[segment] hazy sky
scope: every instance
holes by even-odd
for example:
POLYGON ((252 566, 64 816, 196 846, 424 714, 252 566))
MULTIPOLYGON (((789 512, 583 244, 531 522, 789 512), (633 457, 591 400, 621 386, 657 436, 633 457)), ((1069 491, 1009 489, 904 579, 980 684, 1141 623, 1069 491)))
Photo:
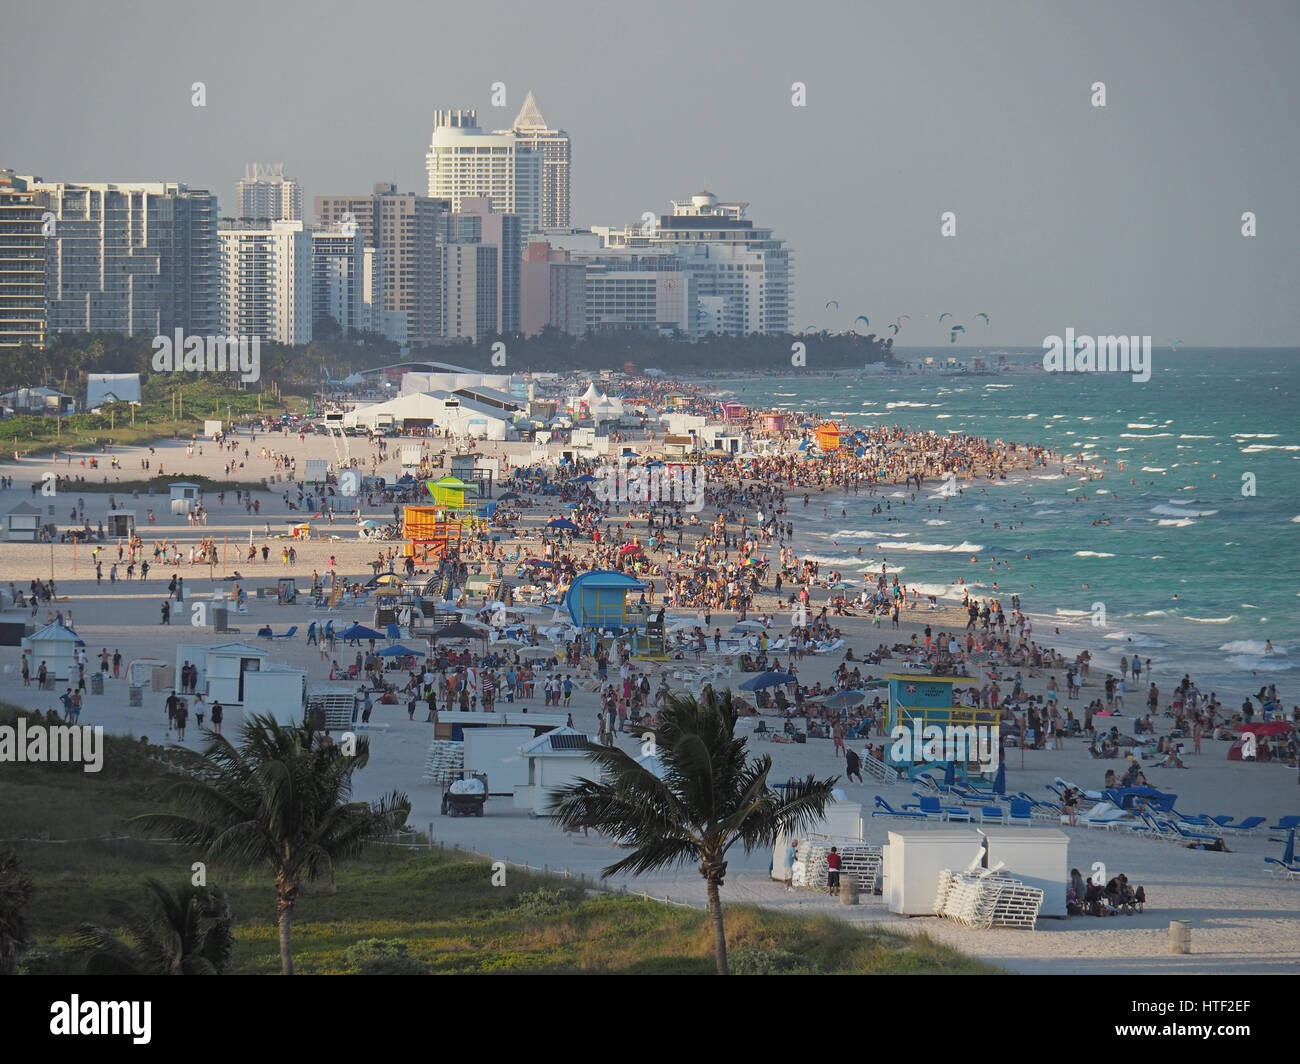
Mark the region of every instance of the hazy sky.
POLYGON ((493 3, 274 1, 44 3, 7 7, 0 47, 0 86, 6 106, 0 165, 53 180, 178 180, 217 191, 226 213, 247 161, 280 162, 304 184, 307 213, 315 194, 366 192, 375 181, 396 181, 403 191, 426 192, 424 160, 435 108, 477 108, 484 128, 507 128, 531 88, 548 121, 574 139, 574 224, 621 224, 708 186, 720 199, 749 201, 752 220, 775 229, 796 252, 796 328, 848 328, 864 312, 876 327, 909 313, 899 345, 947 342, 946 310, 969 330, 958 348, 1038 344, 1049 333, 1136 333, 1198 345, 1295 345, 1300 262, 1297 220, 1300 6, 1293 0, 1141 0, 1053 2, 794 0, 493 3), (957 236, 940 237, 940 214, 956 212, 957 236), (1256 212, 1258 236, 1242 237, 1242 212, 1256 212), (194 81, 206 82, 207 107, 190 106, 194 81), (495 81, 507 85, 507 107, 489 106, 495 81), (795 80, 807 85, 807 107, 790 105, 795 80), (1095 81, 1105 82, 1107 107, 1089 103, 1095 81))

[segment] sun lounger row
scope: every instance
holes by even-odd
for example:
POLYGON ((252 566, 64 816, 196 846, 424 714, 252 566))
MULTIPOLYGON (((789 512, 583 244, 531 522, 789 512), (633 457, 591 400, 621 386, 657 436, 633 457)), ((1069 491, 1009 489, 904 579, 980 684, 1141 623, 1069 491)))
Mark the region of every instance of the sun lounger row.
POLYGON ((1034 930, 1043 898, 1043 891, 1000 873, 969 874, 944 870, 939 873, 935 907, 936 914, 968 927, 983 928, 1006 926, 1034 930))

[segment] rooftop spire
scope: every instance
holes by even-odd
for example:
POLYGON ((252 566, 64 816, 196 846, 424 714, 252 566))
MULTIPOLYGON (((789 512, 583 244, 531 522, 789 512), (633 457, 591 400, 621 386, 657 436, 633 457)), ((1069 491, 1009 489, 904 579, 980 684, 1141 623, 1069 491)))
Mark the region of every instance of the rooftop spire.
POLYGON ((513 130, 544 130, 548 127, 531 91, 527 95, 524 103, 513 125, 513 130))

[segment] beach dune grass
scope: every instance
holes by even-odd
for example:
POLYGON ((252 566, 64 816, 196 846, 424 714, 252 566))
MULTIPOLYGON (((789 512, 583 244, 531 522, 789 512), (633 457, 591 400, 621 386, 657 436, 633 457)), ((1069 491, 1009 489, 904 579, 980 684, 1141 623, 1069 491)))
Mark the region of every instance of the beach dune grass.
MULTIPOLYGON (((571 881, 508 868, 506 886, 493 886, 490 861, 458 851, 377 845, 339 869, 336 883, 307 884, 295 910, 295 970, 301 974, 351 974, 358 969, 344 957, 349 947, 369 939, 399 940, 431 974, 552 973, 710 974, 714 969, 712 932, 702 908, 690 909, 579 888, 571 881), (561 901, 541 916, 533 899, 542 889, 561 901)), ((156 810, 170 770, 157 746, 133 760, 130 771, 109 771, 114 758, 107 756, 104 773, 88 774, 73 766, 6 764, 0 778, 4 832, 36 887, 27 915, 36 947, 48 952, 72 949, 79 924, 88 921, 118 932, 111 902, 139 899, 142 880, 151 877, 172 881, 188 877, 199 853, 169 841, 126 837, 130 817, 156 810)), ((829 916, 800 917, 740 904, 728 906, 729 947, 790 952, 826 973, 989 973, 998 969, 922 937, 857 928, 829 916)), ((274 892, 263 871, 236 872, 208 862, 205 878, 225 891, 236 919, 236 973, 273 974, 281 969, 274 892)), ((0 723, 13 718, 0 707, 0 723)))

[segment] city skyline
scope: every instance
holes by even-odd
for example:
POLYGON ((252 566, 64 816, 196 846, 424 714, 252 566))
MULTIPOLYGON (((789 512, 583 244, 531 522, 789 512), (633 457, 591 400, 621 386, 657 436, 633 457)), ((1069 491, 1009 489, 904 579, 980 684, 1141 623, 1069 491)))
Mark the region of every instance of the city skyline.
MULTIPOLYGON (((0 83, 19 99, 52 63, 78 66, 99 89, 95 94, 50 90, 39 108, 13 115, 3 165, 53 181, 174 181, 214 190, 232 189, 249 159, 276 158, 304 185, 305 198, 386 180, 419 194, 432 117, 437 108, 477 108, 484 129, 507 128, 531 90, 578 146, 572 213, 574 225, 622 225, 704 187, 745 200, 799 255, 800 280, 792 326, 847 330, 860 313, 882 323, 910 314, 898 345, 937 345, 949 339, 936 316, 951 311, 969 330, 957 347, 1034 344, 1063 329, 1152 334, 1156 343, 1278 345, 1291 339, 1287 304, 1300 256, 1290 237, 1300 216, 1287 187, 1300 155, 1287 130, 1300 90, 1287 55, 1300 14, 1281 3, 1259 4, 1240 17, 1204 2, 1131 9, 1113 2, 1065 15, 992 2, 975 10, 953 3, 861 13, 838 2, 816 5, 795 24, 772 2, 754 5, 739 28, 720 9, 690 8, 696 38, 744 40, 667 79, 650 53, 597 48, 602 36, 627 32, 624 13, 567 2, 548 14, 489 6, 446 14, 445 29, 482 47, 449 50, 434 71, 415 60, 421 35, 360 24, 347 38, 363 57, 351 95, 318 63, 276 60, 277 106, 267 108, 264 84, 235 77, 221 50, 220 25, 245 9, 239 1, 221 14, 141 4, 159 42, 147 64, 123 64, 104 42, 123 32, 107 11, 76 3, 52 5, 75 16, 60 35, 41 31, 47 16, 23 9, 10 14, 0 83), (956 236, 939 236, 944 211, 956 213, 956 236), (192 107, 192 84, 204 82, 205 107, 192 107), (1245 212, 1255 215, 1258 236, 1242 236, 1245 212), (804 85, 806 107, 791 106, 794 84, 804 85), (1104 108, 1091 102, 1097 82, 1107 85, 1104 108), (491 105, 496 85, 504 86, 504 105, 491 105)), ((338 39, 337 22, 291 4, 264 11, 265 31, 247 42, 244 58, 256 70, 291 33, 305 55, 338 39)), ((433 16, 399 1, 392 10, 418 27, 433 16)), ((670 2, 660 14, 665 25, 689 9, 670 2)))

